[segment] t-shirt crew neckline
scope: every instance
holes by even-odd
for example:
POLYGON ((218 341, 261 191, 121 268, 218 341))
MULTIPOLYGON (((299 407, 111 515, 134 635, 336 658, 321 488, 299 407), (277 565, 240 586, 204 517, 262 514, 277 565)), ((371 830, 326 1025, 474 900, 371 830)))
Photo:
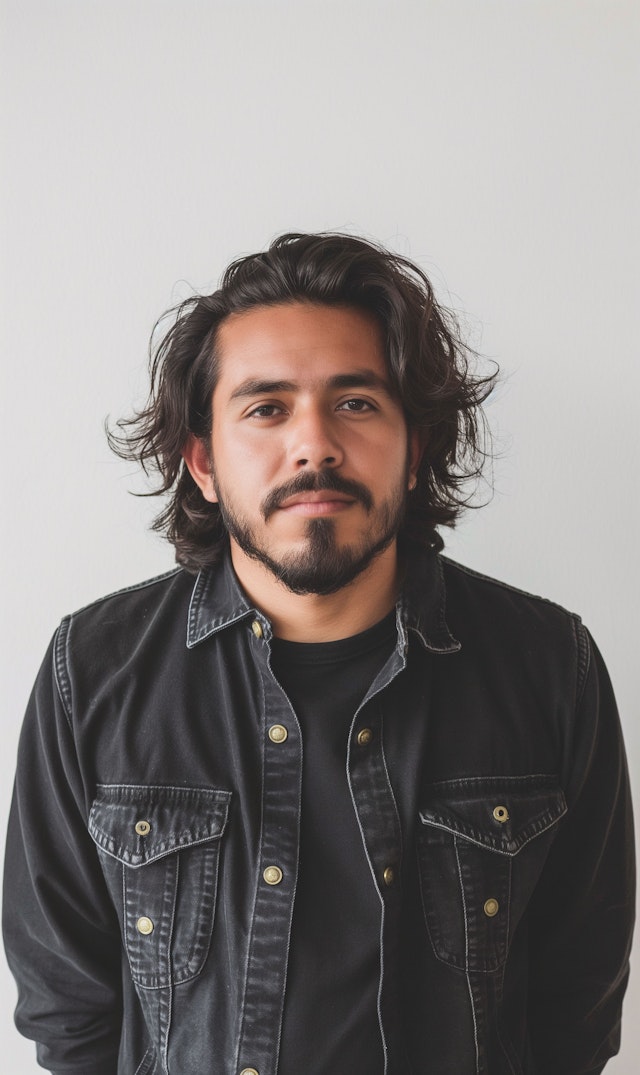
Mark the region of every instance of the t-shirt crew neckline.
POLYGON ((396 613, 394 609, 381 620, 358 634, 341 639, 324 642, 307 643, 273 637, 272 644, 275 653, 286 661, 290 661, 298 665, 307 663, 316 665, 320 663, 333 664, 351 660, 381 645, 386 641, 395 638, 396 630, 396 613))

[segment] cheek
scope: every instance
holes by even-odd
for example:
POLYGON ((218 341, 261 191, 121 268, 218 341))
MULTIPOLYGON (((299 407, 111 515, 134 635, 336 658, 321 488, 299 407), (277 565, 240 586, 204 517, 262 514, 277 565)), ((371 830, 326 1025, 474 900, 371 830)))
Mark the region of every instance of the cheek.
POLYGON ((247 494, 263 495, 274 482, 275 469, 269 453, 263 445, 252 444, 250 440, 238 438, 232 449, 226 444, 214 444, 215 477, 221 488, 232 499, 242 500, 247 494))
POLYGON ((369 445, 363 457, 374 480, 384 481, 396 476, 404 475, 411 463, 411 447, 404 432, 396 431, 387 436, 369 445))

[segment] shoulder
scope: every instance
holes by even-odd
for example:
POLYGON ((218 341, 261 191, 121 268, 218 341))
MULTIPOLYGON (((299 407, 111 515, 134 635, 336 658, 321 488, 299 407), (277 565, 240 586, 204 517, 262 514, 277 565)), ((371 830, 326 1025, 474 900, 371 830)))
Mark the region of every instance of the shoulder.
POLYGON ((71 613, 65 618, 71 621, 88 623, 92 620, 130 614, 132 610, 141 608, 164 601, 168 595, 178 593, 186 584, 190 595, 195 581, 194 577, 181 568, 176 568, 162 574, 122 588, 114 592, 99 598, 71 613))
POLYGON ((549 620, 566 623, 567 621, 580 622, 580 616, 547 597, 537 595, 499 579, 489 576, 442 555, 440 557, 447 591, 465 595, 470 599, 540 616, 549 620))
POLYGON ((501 580, 490 577, 446 557, 440 556, 445 585, 447 622, 452 632, 463 644, 472 642, 479 648, 500 650, 511 662, 535 653, 537 660, 545 652, 553 659, 580 661, 581 652, 587 644, 587 636, 579 615, 544 597, 536 595, 501 580))
POLYGON ((58 631, 58 647, 81 649, 91 648, 95 650, 113 644, 124 647, 160 625, 166 626, 168 622, 181 621, 186 624, 186 616, 195 581, 194 577, 182 569, 178 568, 163 574, 126 587, 92 602, 64 617, 58 631))

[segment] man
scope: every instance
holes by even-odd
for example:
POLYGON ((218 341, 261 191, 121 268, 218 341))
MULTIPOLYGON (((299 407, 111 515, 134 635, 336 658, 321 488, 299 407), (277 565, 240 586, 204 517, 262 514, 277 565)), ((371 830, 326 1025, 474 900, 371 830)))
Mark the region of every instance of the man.
POLYGON ((370 243, 340 235, 286 235, 229 268, 217 293, 185 302, 153 359, 150 403, 111 440, 122 454, 156 466, 169 501, 157 522, 175 546, 180 569, 98 602, 62 621, 37 681, 22 735, 7 855, 5 933, 9 959, 19 985, 18 1029, 38 1042, 38 1061, 57 1075, 290 1075, 297 1073, 574 1075, 599 1072, 617 1050, 632 917, 631 816, 623 747, 612 691, 599 653, 576 615, 444 560, 436 526, 453 524, 464 503, 463 479, 480 470, 481 404, 492 383, 472 375, 455 332, 418 268, 370 243))

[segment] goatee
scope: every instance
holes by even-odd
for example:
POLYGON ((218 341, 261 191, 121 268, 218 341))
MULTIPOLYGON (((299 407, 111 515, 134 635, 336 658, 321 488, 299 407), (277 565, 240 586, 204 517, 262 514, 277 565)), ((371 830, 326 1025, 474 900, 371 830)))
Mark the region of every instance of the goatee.
POLYGON ((306 542, 304 549, 274 558, 260 545, 252 527, 232 510, 226 494, 222 494, 213 469, 212 475, 217 492, 220 513, 230 536, 245 554, 263 565, 290 591, 299 595, 313 594, 329 595, 347 586, 371 564, 395 539, 404 519, 406 500, 406 481, 376 512, 371 494, 367 488, 359 483, 342 477, 333 471, 305 472, 269 493, 261 504, 261 513, 265 523, 286 499, 304 492, 332 490, 354 498, 361 503, 372 519, 360 543, 341 546, 338 542, 336 520, 328 517, 308 519, 305 532, 306 542))

